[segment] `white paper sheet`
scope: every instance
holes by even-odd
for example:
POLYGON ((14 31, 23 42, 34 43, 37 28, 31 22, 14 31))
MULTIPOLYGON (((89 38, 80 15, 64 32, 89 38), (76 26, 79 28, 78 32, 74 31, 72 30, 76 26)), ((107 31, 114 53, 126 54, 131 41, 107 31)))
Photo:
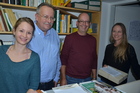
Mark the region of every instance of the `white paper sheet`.
POLYGON ((88 93, 86 92, 77 84, 73 84, 71 85, 67 85, 54 88, 53 89, 54 93, 88 93))

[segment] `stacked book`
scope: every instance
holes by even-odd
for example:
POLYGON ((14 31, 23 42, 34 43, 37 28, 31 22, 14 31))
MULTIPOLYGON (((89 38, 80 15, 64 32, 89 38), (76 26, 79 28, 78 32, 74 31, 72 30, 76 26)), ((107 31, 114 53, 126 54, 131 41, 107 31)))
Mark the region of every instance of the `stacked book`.
POLYGON ((72 2, 72 7, 75 8, 88 9, 88 1, 84 1, 80 2, 72 2))
POLYGON ((89 10, 100 11, 101 4, 100 0, 84 0, 86 1, 76 2, 72 2, 72 7, 75 8, 85 9, 89 10))

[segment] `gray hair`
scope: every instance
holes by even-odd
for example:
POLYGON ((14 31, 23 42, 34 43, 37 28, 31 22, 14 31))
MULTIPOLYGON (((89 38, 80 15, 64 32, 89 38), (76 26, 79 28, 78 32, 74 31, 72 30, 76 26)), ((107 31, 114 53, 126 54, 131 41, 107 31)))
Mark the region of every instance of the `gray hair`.
POLYGON ((52 8, 54 12, 55 10, 54 6, 48 3, 42 3, 37 7, 36 12, 37 13, 39 13, 40 9, 42 6, 46 6, 52 8))

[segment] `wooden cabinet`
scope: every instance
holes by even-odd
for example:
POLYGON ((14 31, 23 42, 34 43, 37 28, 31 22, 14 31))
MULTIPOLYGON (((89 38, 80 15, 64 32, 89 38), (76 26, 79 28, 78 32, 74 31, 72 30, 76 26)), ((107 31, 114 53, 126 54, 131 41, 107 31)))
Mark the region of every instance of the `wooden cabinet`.
MULTIPOLYGON (((54 7, 59 10, 60 10, 61 15, 62 14, 66 14, 71 15, 72 20, 73 19, 78 19, 76 18, 78 17, 73 14, 68 12, 76 12, 77 13, 86 12, 91 14, 91 22, 97 24, 97 32, 95 33, 89 33, 92 35, 97 39, 97 53, 98 51, 99 42, 100 30, 100 18, 101 12, 100 11, 96 11, 81 9, 73 8, 69 7, 55 6, 54 7)), ((0 3, 0 7, 1 6, 4 8, 16 9, 17 10, 26 11, 31 12, 29 11, 35 12, 36 11, 36 7, 32 7, 19 5, 16 5, 4 3, 0 3)), ((12 32, 6 31, 2 32, 0 32, 0 35, 8 34, 12 34, 12 32)), ((57 33, 60 35, 66 35, 70 33, 68 33, 57 33)))

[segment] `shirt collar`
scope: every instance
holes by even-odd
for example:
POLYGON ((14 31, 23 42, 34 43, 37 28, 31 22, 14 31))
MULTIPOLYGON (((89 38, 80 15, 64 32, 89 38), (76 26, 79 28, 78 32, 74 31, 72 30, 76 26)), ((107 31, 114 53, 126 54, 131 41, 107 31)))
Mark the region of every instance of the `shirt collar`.
MULTIPOLYGON (((34 23, 35 27, 35 31, 40 35, 44 36, 44 33, 36 24, 36 20, 34 23)), ((52 28, 49 30, 48 30, 46 35, 45 36, 46 36, 50 35, 50 31, 52 28)))

